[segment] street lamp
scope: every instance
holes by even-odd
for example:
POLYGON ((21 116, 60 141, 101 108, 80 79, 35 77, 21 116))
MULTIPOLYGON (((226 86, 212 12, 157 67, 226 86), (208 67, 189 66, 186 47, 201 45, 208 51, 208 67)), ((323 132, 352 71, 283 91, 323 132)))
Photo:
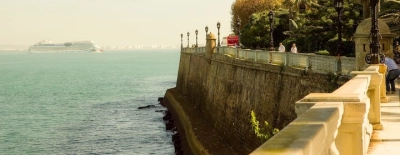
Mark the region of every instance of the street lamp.
POLYGON ((196 28, 195 32, 196 36, 196 47, 198 47, 198 30, 196 28))
POLYGON ((183 34, 181 34, 181 50, 183 47, 183 34))
POLYGON ((275 51, 274 45, 273 42, 273 25, 274 15, 272 10, 271 10, 268 15, 270 23, 270 46, 269 50, 271 51, 275 51))
POLYGON ((370 33, 371 38, 370 49, 370 53, 366 55, 365 59, 366 63, 371 64, 375 64, 384 63, 385 59, 385 55, 380 53, 380 39, 381 35, 379 33, 378 20, 377 15, 378 17, 378 6, 379 0, 370 0, 371 14, 371 31, 370 29, 371 35, 370 33))
POLYGON ((218 47, 220 47, 220 22, 217 23, 218 33, 218 47))
POLYGON ((240 30, 241 20, 238 18, 236 21, 236 26, 238 38, 238 47, 240 47, 240 30))
POLYGON ((343 0, 335 0, 334 2, 335 8, 338 14, 337 24, 338 30, 338 34, 337 47, 337 51, 336 55, 339 56, 341 55, 342 49, 342 42, 341 25, 341 18, 343 10, 343 0))
POLYGON ((206 35, 206 40, 207 38, 208 30, 208 26, 205 27, 206 35))
POLYGON ((188 32, 187 31, 187 35, 188 39, 187 37, 188 42, 188 46, 186 47, 189 47, 189 37, 190 33, 188 32))

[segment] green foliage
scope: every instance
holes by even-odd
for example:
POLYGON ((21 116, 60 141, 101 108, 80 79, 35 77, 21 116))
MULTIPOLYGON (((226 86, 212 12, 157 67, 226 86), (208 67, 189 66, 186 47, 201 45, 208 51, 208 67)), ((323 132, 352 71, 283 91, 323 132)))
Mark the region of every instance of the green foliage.
MULTIPOLYGON (((299 27, 298 29, 294 29, 290 39, 295 38, 297 47, 300 52, 310 52, 322 50, 326 49, 326 44, 329 40, 337 35, 337 12, 333 6, 333 1, 327 0, 320 0, 316 3, 319 5, 312 5, 312 7, 303 14, 301 14, 296 18, 294 19, 299 27)), ((362 6, 359 4, 355 4, 345 0, 343 13, 342 18, 342 34, 344 39, 348 39, 351 38, 355 31, 358 24, 362 19, 362 6)), ((327 50, 331 52, 333 51, 327 50)))
POLYGON ((400 1, 390 0, 386 1, 381 1, 381 4, 380 13, 383 13, 387 11, 394 10, 399 10, 400 8, 400 1))
MULTIPOLYGON (((312 52, 323 50, 328 50, 332 56, 337 52, 330 46, 334 43, 326 43, 331 39, 337 37, 337 13, 331 0, 320 0, 316 1, 310 0, 284 0, 283 4, 282 5, 289 9, 279 9, 274 11, 274 30, 273 34, 274 40, 274 47, 278 46, 279 42, 281 42, 285 45, 286 49, 290 49, 292 43, 296 43, 298 51, 302 53, 312 52), (301 3, 307 5, 307 9, 304 11, 296 10, 296 7, 301 3), (288 30, 290 26, 292 30, 288 30)), ((269 9, 261 12, 254 13, 250 16, 249 21, 243 28, 241 32, 241 43, 248 48, 269 48, 270 34, 270 24, 268 18, 269 9)), ((353 3, 353 1, 345 1, 342 16, 342 33, 343 39, 350 39, 354 33, 358 24, 362 21, 362 5, 353 3)), ((350 43, 345 43, 345 49, 353 49, 350 43)), ((353 51, 346 51, 344 55, 352 55, 353 51)), ((400 26, 396 27, 400 30, 400 26)))
MULTIPOLYGON (((350 57, 354 57, 355 55, 355 43, 352 41, 342 40, 342 47, 343 47, 341 55, 350 57)), ((334 39, 330 39, 326 44, 326 48, 330 53, 330 55, 337 55, 336 50, 337 52, 337 44, 338 38, 332 38, 334 39)))
MULTIPOLYGON (((259 12, 251 15, 250 20, 245 26, 241 32, 240 38, 241 42, 245 47, 252 48, 268 48, 270 40, 270 24, 268 16, 269 10, 261 12, 259 12)), ((277 47, 279 43, 286 38, 286 34, 282 33, 288 29, 288 11, 283 9, 279 9, 274 12, 274 18, 273 25, 274 29, 273 33, 274 41, 274 47, 277 47)))
POLYGON ((379 15, 379 19, 380 19, 387 23, 391 31, 391 33, 396 33, 398 37, 399 35, 400 37, 400 1, 396 1, 391 0, 387 1, 381 2, 381 9, 379 15))
POLYGON ((242 30, 245 25, 249 22, 249 18, 252 14, 266 10, 269 10, 273 9, 278 8, 282 5, 282 0, 236 0, 232 3, 231 8, 231 16, 232 14, 231 27, 232 31, 236 33, 237 32, 236 21, 239 17, 241 24, 239 30, 242 30))
POLYGON ((259 139, 263 142, 267 141, 268 139, 279 132, 279 129, 276 128, 272 129, 271 125, 270 127, 267 121, 263 122, 265 123, 265 127, 268 129, 265 133, 260 127, 260 124, 258 120, 256 118, 255 113, 252 109, 251 114, 251 121, 252 127, 254 131, 254 132, 259 139))
POLYGON ((326 50, 321 50, 316 52, 315 53, 315 54, 322 55, 330 55, 330 53, 326 50))

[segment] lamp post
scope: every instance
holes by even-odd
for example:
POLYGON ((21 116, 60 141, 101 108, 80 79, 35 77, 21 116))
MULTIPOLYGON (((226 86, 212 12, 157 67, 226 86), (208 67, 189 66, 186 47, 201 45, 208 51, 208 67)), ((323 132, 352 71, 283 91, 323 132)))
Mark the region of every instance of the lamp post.
POLYGON ((195 32, 196 36, 196 47, 198 47, 198 30, 196 28, 195 32))
POLYGON ((274 15, 272 10, 271 10, 268 15, 270 23, 270 43, 269 47, 270 46, 269 50, 271 51, 275 51, 274 45, 273 42, 273 25, 274 15))
POLYGON ((208 30, 208 26, 205 27, 206 35, 206 40, 207 38, 208 30))
POLYGON ((189 47, 189 37, 190 33, 188 32, 187 31, 187 35, 188 39, 187 37, 188 41, 188 46, 186 47, 189 47))
POLYGON ((181 50, 183 47, 183 34, 181 34, 181 50))
POLYGON ((239 18, 236 20, 236 28, 237 26, 236 30, 237 28, 238 42, 238 47, 240 47, 240 28, 241 22, 239 18))
POLYGON ((379 0, 370 0, 371 14, 371 31, 370 29, 371 35, 370 33, 371 38, 370 49, 370 53, 366 55, 365 59, 366 63, 371 64, 375 64, 384 63, 385 59, 385 55, 380 53, 380 43, 379 43, 381 35, 379 33, 378 20, 377 15, 378 17, 378 6, 379 0))
POLYGON ((217 23, 218 33, 218 47, 220 47, 220 22, 217 23))
POLYGON ((337 52, 336 55, 339 56, 341 55, 342 49, 342 42, 341 25, 341 18, 343 10, 343 0, 336 0, 334 1, 336 12, 337 10, 338 16, 337 22, 338 32, 337 48, 337 52))

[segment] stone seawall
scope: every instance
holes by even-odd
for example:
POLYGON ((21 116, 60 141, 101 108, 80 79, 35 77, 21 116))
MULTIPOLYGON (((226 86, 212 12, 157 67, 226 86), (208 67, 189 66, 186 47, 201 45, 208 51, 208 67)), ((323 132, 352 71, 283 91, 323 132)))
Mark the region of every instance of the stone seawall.
POLYGON ((237 153, 219 134, 209 123, 198 109, 193 107, 190 101, 184 96, 180 94, 176 88, 171 88, 173 89, 168 89, 163 100, 163 104, 169 109, 167 110, 171 112, 173 120, 181 141, 180 142, 181 147, 175 149, 179 149, 183 152, 176 154, 194 155, 198 155, 219 154, 223 155, 227 154, 232 155, 236 155, 237 153))
POLYGON ((255 135, 250 122, 250 114, 251 110, 255 111, 257 118, 262 125, 265 120, 274 127, 281 129, 295 119, 294 103, 305 96, 310 93, 325 92, 332 92, 338 87, 337 82, 337 77, 332 74, 327 74, 313 73, 309 71, 276 65, 262 63, 237 59, 225 55, 213 54, 211 62, 207 61, 204 55, 186 53, 182 52, 181 55, 176 89, 178 94, 186 97, 190 101, 187 106, 192 106, 199 110, 210 125, 222 136, 226 143, 234 148, 237 153, 242 154, 248 154, 262 144, 255 135))
POLYGON ((179 134, 181 138, 182 150, 185 154, 190 154, 190 153, 198 155, 203 154, 208 154, 201 144, 198 140, 193 132, 193 129, 192 124, 186 113, 187 113, 181 105, 179 104, 185 102, 185 99, 177 93, 173 89, 169 89, 166 93, 163 101, 165 106, 171 111, 174 120, 173 120, 179 134))

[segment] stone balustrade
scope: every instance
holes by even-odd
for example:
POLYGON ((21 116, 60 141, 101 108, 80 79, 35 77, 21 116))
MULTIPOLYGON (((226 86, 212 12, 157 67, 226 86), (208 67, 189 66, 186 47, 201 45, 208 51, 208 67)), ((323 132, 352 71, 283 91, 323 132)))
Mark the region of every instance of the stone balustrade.
MULTIPOLYGON (((382 64, 372 65, 362 71, 356 71, 356 65, 355 58, 329 56, 310 54, 281 52, 231 48, 233 47, 213 47, 209 56, 216 61, 235 57, 235 61, 242 60, 244 64, 250 64, 259 63, 283 66, 321 73, 332 73, 352 75, 352 79, 344 84, 332 93, 312 93, 306 96, 295 103, 295 110, 297 118, 266 142, 250 153, 254 155, 263 154, 285 155, 300 154, 365 155, 367 152, 373 129, 382 131, 380 103, 387 101, 386 97, 385 82, 386 66, 382 64)), ((204 47, 196 48, 183 48, 181 53, 189 53, 197 55, 205 55, 206 51, 204 47)))
MULTIPOLYGON (((372 133, 373 128, 378 130, 383 128, 380 124, 380 100, 381 86, 385 84, 383 81, 385 73, 380 70, 386 66, 382 65, 373 65, 362 71, 355 71, 351 73, 356 75, 356 76, 332 93, 312 93, 295 103, 295 110, 298 117, 277 134, 251 153, 252 155, 265 154, 283 155, 302 154, 316 154, 320 155, 327 154, 354 155, 361 155, 366 154, 372 133)), ((298 58, 300 63, 301 57, 298 58)))
MULTIPOLYGON (((279 65, 308 70, 319 73, 328 73, 345 74, 349 75, 351 71, 356 70, 356 65, 355 58, 340 56, 342 57, 329 56, 312 54, 298 53, 282 52, 270 51, 257 50, 243 49, 239 49, 232 47, 214 47, 214 54, 219 54, 228 56, 247 61, 254 61, 262 63, 269 63, 275 65, 279 65)), ((205 54, 205 47, 198 47, 196 48, 182 48, 182 53, 189 53, 203 55, 205 54)))

